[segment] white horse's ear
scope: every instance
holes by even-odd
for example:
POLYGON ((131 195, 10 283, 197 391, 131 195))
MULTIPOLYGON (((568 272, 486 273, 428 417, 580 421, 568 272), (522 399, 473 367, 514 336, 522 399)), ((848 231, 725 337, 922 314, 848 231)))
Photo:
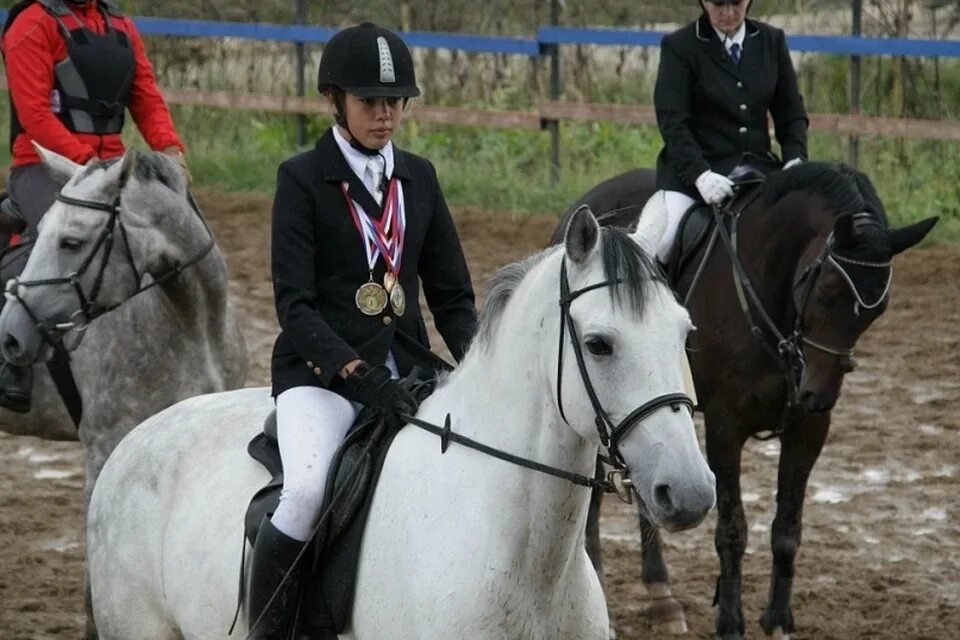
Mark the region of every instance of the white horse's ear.
POLYGON ((574 213, 569 222, 566 230, 564 243, 567 256, 576 264, 582 264, 586 262, 597 248, 600 234, 600 226, 588 205, 582 205, 574 213))
POLYGON ((639 219, 637 228, 633 235, 634 239, 648 255, 655 256, 661 238, 666 229, 667 223, 667 212, 665 200, 665 192, 661 190, 654 193, 645 204, 639 219))
POLYGON ((53 178, 65 184, 82 166, 65 157, 43 147, 34 141, 33 145, 53 178))

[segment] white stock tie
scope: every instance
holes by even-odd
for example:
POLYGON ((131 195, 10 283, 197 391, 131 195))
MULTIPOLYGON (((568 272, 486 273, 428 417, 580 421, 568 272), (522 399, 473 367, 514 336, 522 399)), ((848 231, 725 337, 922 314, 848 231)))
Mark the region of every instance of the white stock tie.
POLYGON ((366 185, 378 204, 382 204, 383 195, 382 188, 383 175, 384 171, 383 164, 383 158, 379 155, 369 157, 366 167, 364 178, 366 185))

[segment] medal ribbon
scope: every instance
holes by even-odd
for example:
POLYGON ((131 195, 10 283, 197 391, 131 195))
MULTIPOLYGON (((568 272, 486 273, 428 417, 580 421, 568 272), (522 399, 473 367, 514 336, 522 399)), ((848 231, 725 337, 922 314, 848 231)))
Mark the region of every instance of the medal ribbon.
POLYGON ((363 209, 358 207, 348 195, 348 188, 346 182, 341 185, 351 214, 358 231, 361 235, 367 256, 369 269, 372 271, 378 257, 382 254, 390 273, 398 274, 401 266, 405 232, 405 207, 400 198, 399 181, 394 177, 389 183, 383 214, 380 220, 372 219, 363 209))

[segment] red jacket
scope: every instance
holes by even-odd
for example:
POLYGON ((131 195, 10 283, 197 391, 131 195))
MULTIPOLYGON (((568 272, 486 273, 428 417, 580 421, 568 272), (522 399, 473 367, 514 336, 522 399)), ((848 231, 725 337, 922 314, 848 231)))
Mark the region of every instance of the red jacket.
MULTIPOLYGON (((24 131, 13 141, 13 167, 42 162, 30 141, 82 164, 94 157, 105 159, 123 155, 125 148, 120 135, 76 134, 68 130, 51 109, 55 65, 67 57, 66 43, 56 21, 41 4, 34 4, 21 13, 3 36, 2 45, 10 95, 24 131)), ((175 130, 171 116, 157 85, 153 69, 146 55, 143 43, 132 21, 127 16, 115 21, 116 28, 126 32, 133 46, 136 64, 128 108, 139 130, 150 147, 158 151, 173 146, 183 150, 183 145, 175 130)), ((94 0, 82 6, 68 5, 77 17, 92 31, 103 34, 106 30, 103 15, 94 0)))

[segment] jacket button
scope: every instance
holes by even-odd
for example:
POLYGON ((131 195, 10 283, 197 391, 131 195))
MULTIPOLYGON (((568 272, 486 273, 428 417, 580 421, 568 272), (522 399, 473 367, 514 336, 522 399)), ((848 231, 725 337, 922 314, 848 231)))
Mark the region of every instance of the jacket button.
POLYGON ((741 81, 738 81, 736 85, 738 88, 742 89, 744 85, 743 84, 741 81))
POLYGON ((390 325, 392 322, 392 317, 388 316, 384 316, 386 317, 383 317, 383 324, 386 325, 390 325))
POLYGON ((741 104, 739 108, 740 108, 741 111, 746 111, 747 109, 747 105, 745 104, 741 104))
POLYGON ((306 366, 311 369, 315 367, 314 363, 311 361, 306 361, 306 366))
POLYGON ((320 377, 322 375, 322 371, 320 367, 314 367, 313 369, 313 373, 318 377, 320 377))
POLYGON ((748 130, 747 127, 740 127, 739 129, 739 133, 742 134, 746 134, 748 130))

